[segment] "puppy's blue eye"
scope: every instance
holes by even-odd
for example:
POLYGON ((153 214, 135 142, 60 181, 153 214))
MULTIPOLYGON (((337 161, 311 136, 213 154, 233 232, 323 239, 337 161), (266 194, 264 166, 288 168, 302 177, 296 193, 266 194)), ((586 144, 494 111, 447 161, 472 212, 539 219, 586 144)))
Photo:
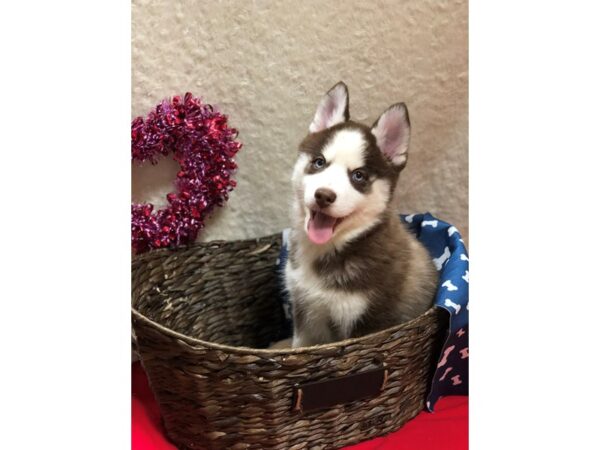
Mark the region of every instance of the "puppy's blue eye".
POLYGON ((321 157, 317 157, 317 158, 313 160, 313 167, 317 169, 320 169, 324 167, 326 163, 325 159, 321 157))
POLYGON ((359 170, 354 170, 356 171, 353 171, 351 176, 353 181, 361 183, 362 182, 366 181, 367 176, 366 175, 363 171, 359 170))

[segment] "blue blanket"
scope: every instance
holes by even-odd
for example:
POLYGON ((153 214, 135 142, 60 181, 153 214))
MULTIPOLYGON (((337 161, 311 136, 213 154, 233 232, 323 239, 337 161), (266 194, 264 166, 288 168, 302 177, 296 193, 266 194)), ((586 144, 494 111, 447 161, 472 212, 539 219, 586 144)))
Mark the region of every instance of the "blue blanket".
MULTIPOLYGON (((450 395, 468 395, 468 303, 469 265, 468 254, 459 232, 455 227, 434 217, 428 213, 423 214, 401 215, 400 218, 428 250, 440 274, 440 282, 434 304, 450 314, 448 334, 440 355, 426 403, 428 411, 433 411, 435 404, 440 397, 450 395)), ((288 321, 282 337, 289 337, 292 333, 292 317, 289 296, 284 292, 282 299, 284 311, 288 321)), ((287 259, 289 230, 284 230, 282 250, 278 262, 281 275, 287 259)))

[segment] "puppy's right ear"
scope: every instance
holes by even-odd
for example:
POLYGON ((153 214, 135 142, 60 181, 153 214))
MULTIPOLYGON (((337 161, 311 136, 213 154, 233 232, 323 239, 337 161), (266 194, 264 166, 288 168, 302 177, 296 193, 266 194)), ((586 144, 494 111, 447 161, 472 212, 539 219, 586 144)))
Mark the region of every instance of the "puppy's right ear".
POLYGON ((347 87, 344 83, 340 81, 334 87, 333 86, 321 100, 318 106, 313 120, 309 127, 309 131, 313 133, 317 132, 349 120, 349 96, 347 87))

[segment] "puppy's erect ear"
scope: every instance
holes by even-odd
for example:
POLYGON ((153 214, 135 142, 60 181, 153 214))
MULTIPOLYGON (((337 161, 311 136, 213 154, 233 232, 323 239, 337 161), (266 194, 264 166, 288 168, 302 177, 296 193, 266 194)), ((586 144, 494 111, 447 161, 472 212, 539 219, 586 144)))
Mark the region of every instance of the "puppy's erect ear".
POLYGON ((313 120, 309 127, 309 132, 314 133, 326 129, 349 119, 349 98, 347 86, 341 81, 332 87, 321 100, 318 106, 313 120))
POLYGON ((393 105, 384 112, 374 124, 371 131, 375 138, 380 149, 387 158, 396 166, 403 169, 407 160, 410 137, 410 124, 408 112, 405 103, 398 103, 393 105))

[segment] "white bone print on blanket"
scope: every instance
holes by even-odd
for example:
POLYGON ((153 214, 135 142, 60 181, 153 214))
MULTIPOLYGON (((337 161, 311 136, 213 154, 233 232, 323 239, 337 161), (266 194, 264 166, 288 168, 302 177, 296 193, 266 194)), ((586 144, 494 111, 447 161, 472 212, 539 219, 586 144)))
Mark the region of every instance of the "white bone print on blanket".
POLYGON ((427 248, 440 277, 434 303, 437 307, 446 309, 449 313, 449 333, 438 359, 437 367, 426 402, 428 411, 433 411, 437 400, 448 394, 453 395, 467 395, 469 382, 468 368, 469 360, 468 342, 469 298, 469 257, 459 230, 453 225, 426 213, 422 214, 401 215, 402 220, 407 226, 427 248))
POLYGON ((423 220, 422 223, 422 227, 427 226, 432 226, 430 227, 436 228, 438 224, 438 220, 423 220))
POLYGON ((455 310, 454 314, 458 314, 460 312, 461 308, 461 306, 460 305, 453 302, 449 299, 445 299, 444 305, 452 308, 455 310))
POLYGON ((454 285, 451 281, 452 280, 447 280, 440 286, 447 288, 448 291, 454 291, 458 290, 458 287, 454 285))
POLYGON ((441 270, 445 262, 449 259, 451 254, 449 248, 445 247, 443 254, 437 258, 433 258, 433 261, 438 271, 441 270))
POLYGON ((470 271, 466 270, 464 275, 461 277, 465 282, 469 283, 469 272, 470 271))

